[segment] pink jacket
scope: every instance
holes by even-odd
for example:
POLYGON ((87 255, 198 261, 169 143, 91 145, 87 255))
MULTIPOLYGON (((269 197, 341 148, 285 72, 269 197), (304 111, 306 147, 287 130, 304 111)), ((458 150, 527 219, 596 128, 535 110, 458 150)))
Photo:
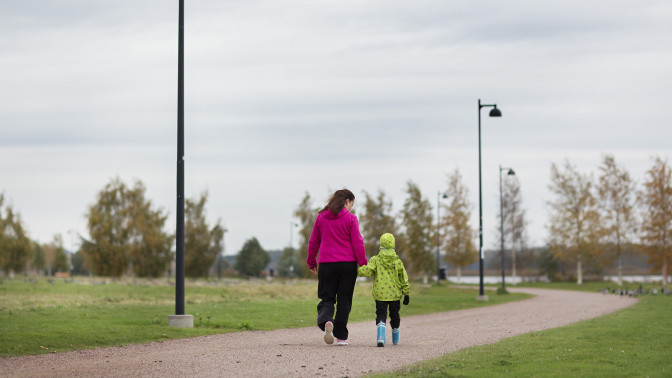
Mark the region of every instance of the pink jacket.
POLYGON ((356 261, 360 267, 367 264, 363 239, 360 233, 358 220, 356 216, 344 208, 336 217, 328 210, 321 212, 316 219, 309 241, 307 263, 310 269, 317 266, 316 258, 319 250, 319 263, 356 261))

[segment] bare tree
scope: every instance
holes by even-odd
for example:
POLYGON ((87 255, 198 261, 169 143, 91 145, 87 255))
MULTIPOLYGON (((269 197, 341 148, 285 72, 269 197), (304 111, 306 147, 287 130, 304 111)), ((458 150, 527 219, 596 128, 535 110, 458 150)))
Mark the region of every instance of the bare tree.
POLYGON ((663 277, 663 287, 669 283, 669 263, 672 258, 672 172, 666 160, 656 157, 652 168, 648 171, 643 190, 639 193, 638 200, 642 207, 642 222, 641 238, 650 263, 654 264, 654 269, 661 269, 663 277))
POLYGON ((617 165, 612 155, 604 155, 600 171, 598 194, 603 243, 607 250, 605 257, 616 260, 618 272, 618 284, 622 286, 622 256, 632 250, 630 246, 635 235, 637 227, 637 223, 634 211, 635 197, 635 184, 626 169, 617 165))
POLYGON ((408 196, 404 204, 401 214, 402 219, 405 230, 402 243, 403 248, 408 252, 404 252, 409 259, 411 271, 417 275, 422 275, 424 283, 428 282, 429 274, 436 270, 436 263, 432 257, 433 241, 435 238, 433 223, 433 217, 431 205, 428 199, 423 197, 419 187, 410 180, 407 184, 407 192, 408 196))
MULTIPOLYGON (((504 240, 510 240, 511 246, 512 280, 515 285, 516 279, 516 251, 521 251, 525 249, 527 244, 527 223, 526 212, 522 205, 522 199, 520 182, 516 176, 508 175, 503 179, 502 188, 502 203, 501 210, 498 214, 498 218, 503 225, 504 240)), ((497 241, 502 237, 500 227, 497 227, 497 241)))
POLYGON ((443 259, 456 267, 457 273, 457 281, 461 282, 461 269, 475 262, 478 258, 478 253, 474 242, 476 235, 475 231, 469 223, 472 207, 468 199, 468 188, 463 184, 461 174, 457 168, 453 173, 448 175, 448 186, 445 192, 448 202, 441 205, 443 209, 443 214, 440 224, 444 234, 443 241, 443 247, 446 252, 443 259))
POLYGON ((599 215, 595 196, 592 192, 592 175, 582 175, 566 160, 563 172, 553 163, 551 167, 551 183, 548 187, 555 196, 555 200, 547 202, 550 207, 549 244, 551 252, 555 259, 560 259, 566 262, 576 262, 577 284, 581 285, 583 281, 583 263, 597 254, 597 250, 599 235, 599 215))
POLYGON ((395 219, 392 213, 392 202, 386 199, 385 191, 380 189, 375 199, 368 192, 364 191, 364 205, 363 203, 364 212, 360 219, 360 224, 368 258, 378 253, 379 237, 384 233, 389 233, 396 234, 395 219))

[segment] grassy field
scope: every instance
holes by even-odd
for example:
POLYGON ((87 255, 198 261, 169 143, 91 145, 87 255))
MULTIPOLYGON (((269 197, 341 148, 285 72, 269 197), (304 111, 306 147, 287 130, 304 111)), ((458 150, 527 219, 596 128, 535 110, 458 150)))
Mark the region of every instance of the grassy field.
MULTIPOLYGON (((593 377, 672 377, 672 296, 642 295, 637 304, 615 313, 560 328, 511 337, 494 344, 469 348, 435 359, 412 365, 390 374, 374 375, 381 376, 446 377, 539 376, 563 377, 570 376, 593 377)), ((534 287, 596 291, 610 285, 603 283, 589 283, 579 287, 575 284, 539 284, 534 287)), ((639 285, 625 284, 635 290, 639 285)))
MULTIPOLYGON (((276 282, 228 280, 220 283, 186 282, 186 313, 193 315, 195 327, 191 329, 179 329, 166 326, 168 315, 174 313, 175 288, 162 281, 139 280, 111 281, 106 283, 101 279, 76 278, 74 283, 59 278, 49 281, 45 278, 28 280, 18 279, 5 280, 0 286, 0 357, 64 351, 249 330, 265 330, 313 326, 315 321, 317 300, 317 281, 276 282)), ((450 288, 446 286, 428 286, 412 283, 411 305, 402 307, 401 315, 405 316, 491 305, 528 298, 525 294, 490 295, 490 302, 476 302, 477 290, 470 288, 450 288)), ((376 306, 371 298, 371 282, 359 282, 356 287, 350 321, 374 320, 376 306)))

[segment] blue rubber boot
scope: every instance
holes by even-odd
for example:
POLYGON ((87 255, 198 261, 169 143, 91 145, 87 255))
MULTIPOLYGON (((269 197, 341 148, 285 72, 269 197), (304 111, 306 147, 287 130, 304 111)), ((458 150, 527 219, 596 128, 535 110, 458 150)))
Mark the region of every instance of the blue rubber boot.
POLYGON ((392 331, 392 339, 393 345, 398 345, 400 337, 399 329, 397 328, 393 328, 392 331))
POLYGON ((377 346, 380 347, 384 347, 385 345, 385 332, 386 328, 385 323, 381 322, 377 324, 377 346))

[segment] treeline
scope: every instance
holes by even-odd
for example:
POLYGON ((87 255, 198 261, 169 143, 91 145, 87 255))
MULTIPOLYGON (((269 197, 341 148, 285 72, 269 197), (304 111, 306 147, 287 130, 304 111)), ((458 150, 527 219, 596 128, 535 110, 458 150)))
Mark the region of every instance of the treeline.
MULTIPOLYGON (((4 206, 4 196, 0 196, 0 266, 5 274, 26 273, 51 275, 56 273, 85 274, 114 277, 125 275, 141 277, 157 277, 170 274, 174 260, 174 234, 166 231, 167 213, 153 204, 145 195, 146 189, 138 179, 131 187, 115 177, 97 194, 95 203, 88 208, 86 214, 89 238, 80 237, 80 248, 68 258, 59 235, 50 244, 42 245, 29 239, 24 230, 20 216, 9 206, 4 206)), ((208 224, 206 218, 207 192, 195 198, 185 200, 185 276, 192 278, 205 277, 215 272, 221 275, 223 270, 230 269, 229 263, 222 258, 224 245, 223 240, 226 231, 220 218, 213 224, 208 224)), ((244 276, 259 276, 271 259, 255 237, 251 237, 242 248, 234 266, 237 274, 244 276)))
MULTIPOLYGON (((532 248, 528 245, 527 218, 522 202, 521 186, 516 176, 505 176, 502 185, 502 205, 497 215, 504 227, 497 227, 497 240, 503 237, 512 257, 511 268, 516 276, 516 252, 520 253, 527 266, 534 264, 552 279, 576 279, 579 285, 583 282, 584 270, 595 275, 602 274, 607 268, 616 267, 620 279, 622 275, 624 258, 637 258, 643 256, 654 271, 662 274, 665 286, 668 282, 669 266, 672 255, 672 176, 668 162, 656 156, 643 182, 639 187, 626 169, 617 164, 613 156, 604 155, 596 180, 592 173, 582 174, 567 160, 561 165, 551 164, 549 189, 553 197, 548 202, 549 217, 548 224, 549 238, 545 247, 532 248), (574 264, 575 270, 567 269, 574 264)), ((391 201, 383 189, 373 194, 365 191, 356 199, 354 211, 357 213, 369 258, 377 252, 379 236, 385 232, 393 232, 397 238, 397 251, 412 276, 427 278, 438 271, 437 265, 448 264, 456 269, 459 278, 461 270, 478 260, 477 230, 469 223, 474 206, 468 201, 468 190, 459 171, 455 170, 447 176, 445 191, 437 192, 437 207, 433 207, 430 198, 422 194, 418 186, 410 180, 406 187, 406 198, 401 209, 395 213, 391 201), (437 248, 441 256, 437 262, 437 248)), ((307 192, 294 213, 300 224, 298 251, 286 249, 279 265, 283 274, 290 261, 298 261, 301 276, 309 276, 305 264, 308 241, 314 220, 320 207, 313 207, 311 196, 307 192)))
MULTIPOLYGON (((515 276, 517 255, 529 265, 532 250, 539 250, 537 265, 553 279, 575 279, 581 285, 585 271, 596 275, 613 266, 622 274, 623 259, 644 256, 652 268, 663 275, 666 285, 672 251, 672 175, 667 160, 656 158, 639 186, 625 168, 617 164, 613 156, 605 155, 598 169, 598 175, 580 173, 569 161, 551 165, 550 174, 547 229, 549 236, 546 247, 529 248, 527 231, 528 220, 523 206, 521 186, 516 176, 504 175, 502 183, 502 206, 497 216, 504 226, 496 228, 498 238, 504 238, 512 269, 515 276)), ((104 187, 86 212, 89 238, 80 237, 81 248, 73 255, 69 264, 59 236, 47 245, 39 245, 29 239, 24 230, 20 216, 4 203, 4 197, 0 196, 0 268, 6 273, 67 271, 117 277, 125 274, 146 277, 157 277, 170 271, 174 256, 174 234, 165 231, 167 215, 163 209, 157 209, 145 196, 145 188, 139 180, 129 187, 117 178, 104 187)), ((460 173, 457 169, 447 175, 444 190, 437 192, 436 205, 411 180, 406 183, 406 198, 399 211, 394 212, 392 201, 382 189, 374 193, 364 191, 357 195, 354 211, 358 215, 368 257, 377 253, 379 236, 386 231, 396 235, 396 249, 412 277, 427 279, 437 272, 437 265, 448 264, 456 269, 459 276, 462 269, 478 261, 477 230, 469 223, 474 207, 460 173)), ((242 276, 260 276, 269 262, 269 256, 256 238, 251 237, 240 250, 234 266, 222 259, 224 234, 226 230, 219 218, 213 225, 206 222, 207 192, 196 198, 185 200, 185 273, 187 277, 203 277, 233 269, 242 276)), ((297 248, 285 248, 274 272, 287 277, 312 277, 306 266, 307 245, 317 213, 324 204, 315 204, 307 192, 294 212, 299 235, 297 248)))

